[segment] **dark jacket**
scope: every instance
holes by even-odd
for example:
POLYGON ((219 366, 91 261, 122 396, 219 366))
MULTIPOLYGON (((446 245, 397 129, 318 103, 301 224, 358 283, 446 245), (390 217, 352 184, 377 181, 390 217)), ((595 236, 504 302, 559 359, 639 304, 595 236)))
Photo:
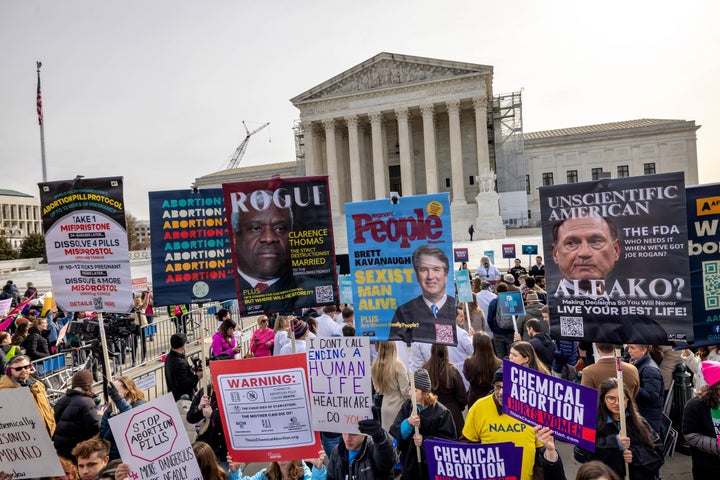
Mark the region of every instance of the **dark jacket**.
MULTIPOLYGON (((206 431, 202 434, 198 434, 196 440, 205 442, 211 446, 219 460, 224 460, 228 453, 216 397, 215 392, 211 396, 212 413, 209 420, 210 424, 206 431)), ((186 415, 187 422, 191 424, 196 424, 205 418, 202 411, 198 407, 204 393, 202 389, 195 394, 190 407, 186 415)))
POLYGON ((513 328, 506 329, 499 327, 496 317, 498 299, 496 298, 491 300, 488 306, 488 319, 487 317, 488 324, 491 330, 495 335, 508 336, 512 339, 514 332, 513 328))
MULTIPOLYGON (((109 423, 110 418, 116 414, 112 414, 112 408, 108 407, 102 416, 99 433, 99 437, 109 441, 111 445, 109 453, 110 460, 120 459, 120 455, 109 423)), ((118 409, 118 414, 123 413, 133 408, 141 405, 145 403, 144 401, 140 400, 135 403, 135 405, 130 405, 125 399, 121 397, 116 389, 109 389, 107 390, 118 409)))
POLYGON ((693 479, 707 479, 714 477, 720 469, 720 457, 717 453, 718 447, 717 435, 714 429, 710 408, 697 397, 693 397, 686 405, 683 416, 682 425, 682 433, 691 448, 693 479))
MULTIPOLYGON (((403 456, 402 480, 409 480, 424 479, 428 478, 427 463, 425 456, 425 448, 421 446, 422 463, 418 464, 417 451, 413 438, 414 431, 407 438, 403 438, 401 425, 409 417, 412 412, 411 400, 407 400, 400 409, 390 429, 390 434, 396 439, 398 452, 403 456)), ((419 432, 423 439, 436 438, 455 440, 458 436, 450 411, 439 402, 432 406, 426 407, 419 412, 420 421, 419 432)))
POLYGON ((646 419, 655 432, 662 435, 662 412, 664 396, 664 385, 661 371, 657 365, 647 353, 633 363, 638 370, 640 381, 638 393, 635 399, 639 413, 646 419))
POLYGON ((58 454, 69 459, 73 458, 70 453, 77 444, 98 434, 101 419, 94 401, 78 390, 71 389, 55 404, 54 413, 56 427, 53 437, 53 442, 58 454))
MULTIPOLYGON (((624 478, 626 469, 617 438, 620 431, 619 423, 608 418, 602 429, 597 429, 594 453, 577 447, 584 457, 584 461, 599 460, 611 467, 620 477, 624 478)), ((652 471, 647 470, 649 463, 647 459, 661 456, 662 446, 657 435, 655 434, 656 446, 650 446, 641 441, 637 433, 628 424, 627 435, 630 439, 630 449, 632 453, 632 462, 630 466, 630 480, 654 480, 662 464, 658 465, 656 470, 652 471)), ((645 422, 647 428, 652 432, 651 426, 645 422)))
POLYGON ((529 340, 529 342, 534 349, 538 358, 548 369, 552 366, 555 350, 555 344, 554 342, 548 333, 538 333, 529 340))
POLYGON ((168 390, 172 392, 175 401, 178 401, 182 395, 186 395, 191 399, 195 392, 195 388, 199 380, 197 376, 192 370, 184 354, 178 353, 172 350, 167 355, 165 361, 165 377, 168 390))
POLYGON ((342 440, 331 453, 327 470, 327 480, 344 480, 348 479, 359 480, 388 480, 393 478, 393 467, 398 460, 390 438, 386 432, 384 441, 376 444, 370 436, 366 437, 359 452, 350 466, 348 451, 342 440))
POLYGON ((22 347, 26 350, 26 354, 33 360, 41 359, 50 355, 50 351, 47 336, 50 332, 48 330, 41 332, 38 327, 34 326, 28 330, 28 335, 23 342, 22 347))
MULTIPOLYGON (((460 373, 457 368, 452 368, 450 374, 451 385, 447 387, 443 385, 438 385, 432 390, 434 394, 438 396, 438 402, 445 408, 450 411, 457 435, 461 432, 464 426, 464 419, 463 412, 467 404, 468 397, 464 382, 460 373)), ((444 379, 444 373, 440 375, 444 379)))
POLYGON ((578 363, 578 348, 575 342, 567 340, 558 340, 555 342, 556 348, 552 364, 552 371, 556 373, 562 373, 563 369, 566 365, 572 368, 578 363))

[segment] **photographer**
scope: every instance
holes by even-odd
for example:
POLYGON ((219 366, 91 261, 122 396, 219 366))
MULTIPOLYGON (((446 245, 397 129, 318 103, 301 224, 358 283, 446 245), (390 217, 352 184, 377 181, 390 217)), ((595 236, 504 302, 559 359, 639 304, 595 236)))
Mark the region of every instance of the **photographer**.
POLYGON ((165 362, 165 375, 167 387, 172 393, 175 401, 180 400, 183 395, 187 395, 188 399, 193 397, 197 385, 202 376, 202 371, 201 369, 196 372, 190 366, 185 356, 186 337, 182 334, 172 334, 170 341, 172 350, 167 354, 165 362))

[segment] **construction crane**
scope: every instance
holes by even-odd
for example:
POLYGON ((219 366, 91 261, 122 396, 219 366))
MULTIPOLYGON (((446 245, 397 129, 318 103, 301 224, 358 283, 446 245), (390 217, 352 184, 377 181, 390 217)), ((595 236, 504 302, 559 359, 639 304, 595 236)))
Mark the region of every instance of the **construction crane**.
POLYGON ((270 121, 264 124, 250 132, 243 120, 242 123, 246 131, 246 136, 237 148, 233 155, 229 161, 226 168, 231 169, 236 168, 242 159, 247 149, 248 144, 251 136, 270 125, 270 121))

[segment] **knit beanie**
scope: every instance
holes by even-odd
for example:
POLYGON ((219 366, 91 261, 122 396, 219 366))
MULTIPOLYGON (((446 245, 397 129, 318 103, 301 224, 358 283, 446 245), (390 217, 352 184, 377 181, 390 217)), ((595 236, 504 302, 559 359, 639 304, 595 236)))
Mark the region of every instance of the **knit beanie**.
POLYGON ((172 349, 176 349, 180 348, 186 344, 186 339, 185 335, 176 333, 172 335, 170 341, 171 347, 172 349))
POLYGON ((495 372, 493 376, 493 380, 492 381, 493 385, 497 382, 503 382, 503 368, 501 365, 495 372))
POLYGON ((72 379, 71 388, 84 387, 88 388, 91 387, 94 381, 92 373, 86 369, 82 369, 73 375, 72 379))
POLYGON ((300 338, 308 331, 308 326, 306 322, 297 318, 292 320, 292 325, 291 325, 293 333, 295 338, 300 338))
POLYGON ((420 390, 424 392, 431 392, 431 380, 426 369, 421 368, 414 371, 414 378, 415 388, 420 390))
POLYGON ((711 387, 720 381, 720 362, 714 361, 703 361, 701 365, 702 367, 702 374, 709 387, 711 387))

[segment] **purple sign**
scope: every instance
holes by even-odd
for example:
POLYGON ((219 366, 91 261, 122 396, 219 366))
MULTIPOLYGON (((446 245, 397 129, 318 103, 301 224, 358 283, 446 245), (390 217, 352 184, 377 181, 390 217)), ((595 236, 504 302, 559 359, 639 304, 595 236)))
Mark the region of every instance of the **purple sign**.
POLYGON ((454 251, 454 261, 457 262, 465 262, 469 261, 469 253, 468 248, 454 248, 453 253, 454 251))
POLYGON ((539 425, 548 427, 552 430, 555 438, 594 452, 595 446, 598 390, 544 374, 535 370, 513 363, 508 360, 503 360, 503 377, 504 385, 509 387, 503 389, 503 413, 511 416, 531 426, 539 425))
POLYGON ((502 244, 502 252, 503 258, 510 259, 512 259, 516 257, 516 246, 513 244, 502 244))
POLYGON ((511 442, 488 444, 472 444, 436 439, 428 439, 423 442, 425 448, 430 480, 446 480, 455 479, 478 480, 482 479, 503 480, 517 480, 521 478, 522 458, 523 447, 517 447, 511 442))

